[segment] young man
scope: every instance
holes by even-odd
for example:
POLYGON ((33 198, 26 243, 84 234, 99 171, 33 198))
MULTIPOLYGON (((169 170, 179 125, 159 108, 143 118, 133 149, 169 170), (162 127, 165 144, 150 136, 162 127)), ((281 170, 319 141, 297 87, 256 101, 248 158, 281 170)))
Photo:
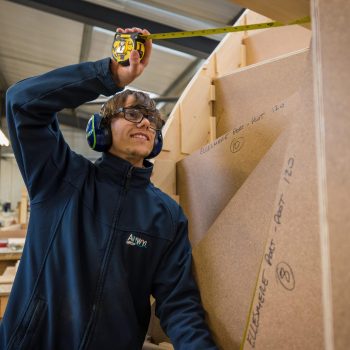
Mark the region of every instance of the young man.
MULTIPOLYGON (((132 52, 130 66, 124 67, 109 59, 65 67, 18 83, 7 92, 7 116, 13 150, 30 196, 31 214, 23 255, 4 317, 0 327, 0 348, 9 350, 30 349, 40 350, 69 349, 133 350, 141 349, 149 323, 151 294, 156 298, 157 314, 165 331, 171 339, 176 349, 216 349, 205 323, 199 294, 191 273, 191 250, 187 234, 187 223, 181 209, 176 203, 150 183, 152 164, 145 159, 154 147, 155 138, 162 124, 153 102, 145 95, 128 91, 114 96, 103 108, 102 115, 112 134, 112 143, 108 151, 94 164, 70 150, 63 138, 55 114, 63 108, 74 108, 101 95, 113 95, 140 75, 149 61, 152 43, 146 42, 146 55, 140 63, 137 51, 132 52)), ((124 31, 142 31, 136 28, 124 31)))

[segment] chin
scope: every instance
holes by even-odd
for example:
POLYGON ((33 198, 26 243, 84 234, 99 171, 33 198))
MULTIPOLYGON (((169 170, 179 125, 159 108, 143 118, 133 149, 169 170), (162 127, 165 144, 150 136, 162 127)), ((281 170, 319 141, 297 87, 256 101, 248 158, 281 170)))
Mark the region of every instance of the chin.
POLYGON ((131 152, 133 156, 139 157, 141 158, 145 158, 150 154, 152 150, 146 149, 148 150, 144 149, 136 149, 131 152))

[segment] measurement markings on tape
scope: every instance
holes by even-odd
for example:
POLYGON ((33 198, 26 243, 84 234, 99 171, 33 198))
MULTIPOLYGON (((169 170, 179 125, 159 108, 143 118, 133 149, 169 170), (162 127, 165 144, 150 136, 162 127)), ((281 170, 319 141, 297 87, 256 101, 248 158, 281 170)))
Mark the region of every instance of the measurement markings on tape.
POLYGON ((291 25, 298 24, 305 24, 310 22, 310 18, 311 17, 307 16, 287 23, 280 22, 278 21, 262 23, 246 25, 234 26, 229 26, 218 28, 205 29, 192 31, 173 32, 163 33, 158 33, 147 35, 139 35, 140 38, 157 40, 168 39, 180 38, 200 36, 205 36, 210 35, 245 31, 261 29, 291 25))
POLYGON ((310 22, 310 17, 308 16, 286 23, 277 21, 271 22, 253 24, 236 26, 229 26, 218 28, 204 29, 200 30, 159 33, 144 35, 136 32, 132 33, 121 33, 117 32, 115 35, 112 47, 112 57, 119 63, 125 66, 129 65, 129 58, 132 50, 137 50, 141 59, 143 58, 145 51, 145 46, 144 44, 146 40, 153 40, 176 39, 190 37, 229 33, 262 29, 300 24, 305 24, 310 22))

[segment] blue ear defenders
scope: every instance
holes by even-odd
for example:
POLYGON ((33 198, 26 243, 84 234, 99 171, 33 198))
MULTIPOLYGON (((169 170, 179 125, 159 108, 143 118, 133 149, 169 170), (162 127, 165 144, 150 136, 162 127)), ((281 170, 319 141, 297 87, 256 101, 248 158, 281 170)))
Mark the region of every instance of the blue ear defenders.
MULTIPOLYGON (((111 131, 109 126, 104 123, 103 117, 100 114, 96 113, 90 117, 86 129, 86 136, 89 147, 98 152, 107 152, 110 148, 112 144, 112 136, 111 131)), ((156 134, 153 148, 151 152, 145 159, 150 159, 155 157, 162 151, 163 141, 162 133, 160 130, 155 132, 156 134)))

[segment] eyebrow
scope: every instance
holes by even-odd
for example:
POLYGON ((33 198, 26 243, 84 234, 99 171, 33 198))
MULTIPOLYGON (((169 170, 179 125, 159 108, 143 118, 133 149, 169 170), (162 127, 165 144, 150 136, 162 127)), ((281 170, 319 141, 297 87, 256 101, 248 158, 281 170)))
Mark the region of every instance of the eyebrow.
POLYGON ((134 105, 128 106, 124 106, 124 108, 134 108, 145 109, 145 106, 138 104, 134 105))
POLYGON ((125 107, 123 108, 135 109, 139 109, 144 110, 148 112, 152 112, 152 113, 154 112, 159 113, 159 110, 155 108, 156 109, 150 109, 142 105, 136 105, 132 106, 125 107))

